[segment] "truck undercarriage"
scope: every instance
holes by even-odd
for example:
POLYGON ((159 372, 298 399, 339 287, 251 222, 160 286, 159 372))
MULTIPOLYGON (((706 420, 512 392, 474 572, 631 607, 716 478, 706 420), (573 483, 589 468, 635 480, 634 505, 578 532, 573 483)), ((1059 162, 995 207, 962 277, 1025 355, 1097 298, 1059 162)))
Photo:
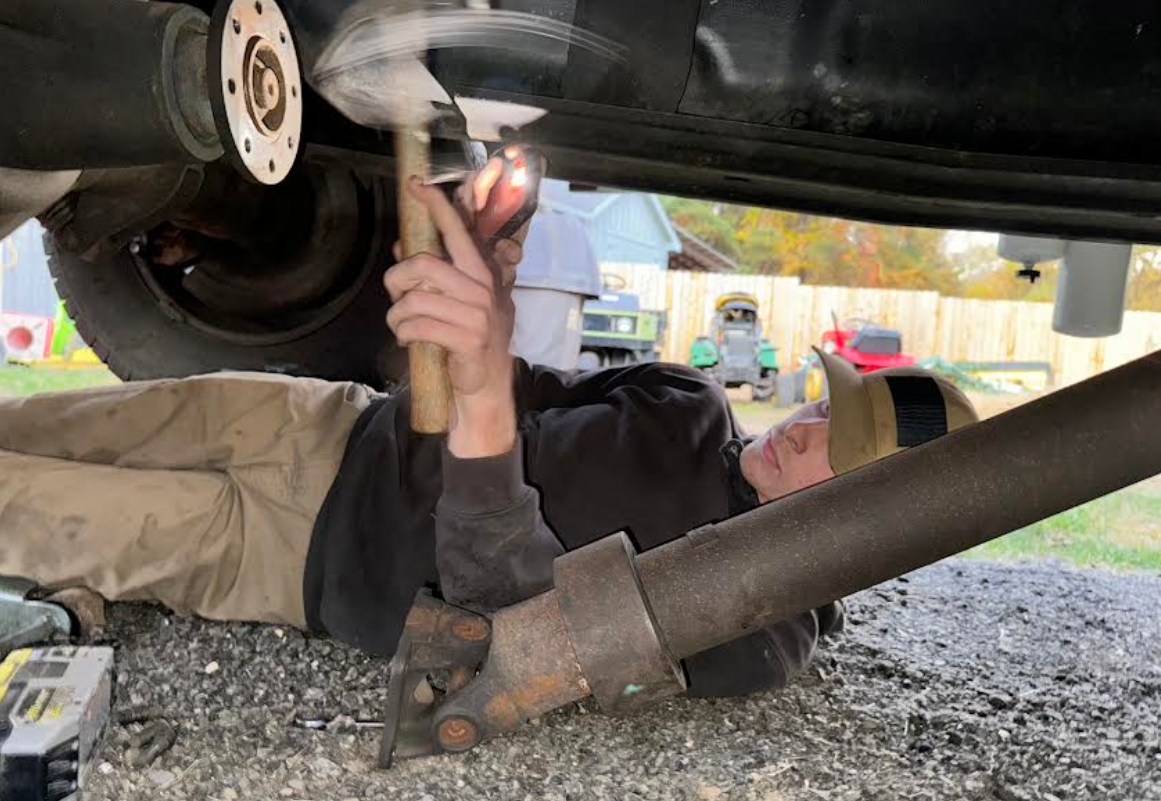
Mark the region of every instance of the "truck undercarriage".
MULTIPOLYGON (((1018 9, 1002 2, 917 4, 644 2, 627 5, 603 0, 514 0, 497 6, 573 25, 624 46, 617 60, 565 41, 523 50, 468 47, 432 51, 429 67, 453 96, 517 102, 549 111, 518 134, 548 154, 551 174, 584 184, 649 190, 887 222, 1141 243, 1161 241, 1161 166, 1153 145, 1161 30, 1155 5, 1137 1, 1111 15, 1082 0, 1018 9)), ((290 0, 283 5, 218 4, 144 4, 127 0, 15 0, 0 10, 0 85, 10 123, 0 128, 0 234, 33 215, 47 226, 57 281, 83 331, 119 374, 126 377, 182 375, 226 366, 377 380, 392 356, 362 336, 383 301, 371 276, 384 268, 386 247, 395 237, 391 193, 383 190, 395 167, 389 142, 379 131, 351 123, 310 88, 316 59, 352 4, 290 0), (256 87, 273 91, 269 109, 257 101, 256 87)), ((465 120, 449 112, 436 125, 437 149, 448 164, 464 164, 465 120)))
MULTIPOLYGON (((1154 123, 1161 69, 1161 9, 1140 0, 1110 11, 1084 0, 1015 5, 1001 1, 925 3, 548 0, 514 0, 503 7, 562 20, 626 45, 625 58, 613 61, 564 41, 546 50, 441 49, 431 58, 431 72, 457 97, 510 101, 549 112, 518 134, 547 153, 553 175, 579 183, 656 191, 913 225, 947 226, 1121 243, 1161 243, 1161 168, 1154 123)), ((0 235, 33 215, 45 224, 56 282, 88 343, 124 378, 183 375, 226 368, 268 370, 379 383, 399 354, 384 344, 382 275, 395 234, 392 149, 379 131, 350 123, 310 87, 313 65, 346 5, 298 0, 182 5, 121 0, 9 0, 0 11, 0 90, 10 122, 0 125, 0 235)), ((393 668, 398 677, 383 757, 466 750, 541 713, 591 694, 609 711, 626 711, 683 689, 676 660, 1161 472, 1161 359, 1155 354, 995 418, 636 556, 620 534, 558 560, 555 590, 501 612, 489 622, 420 602, 393 668), (460 681, 439 705, 415 691, 431 670, 451 670, 460 681)), ((465 120, 450 111, 436 125, 437 153, 451 167, 472 163, 465 120)))

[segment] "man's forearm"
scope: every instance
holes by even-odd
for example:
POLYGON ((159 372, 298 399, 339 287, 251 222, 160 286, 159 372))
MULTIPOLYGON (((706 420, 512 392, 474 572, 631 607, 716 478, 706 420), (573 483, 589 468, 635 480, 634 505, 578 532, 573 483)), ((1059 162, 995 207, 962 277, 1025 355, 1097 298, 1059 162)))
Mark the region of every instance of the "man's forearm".
POLYGON ((499 389, 472 395, 457 395, 454 402, 454 415, 448 438, 448 449, 453 456, 461 459, 484 458, 498 456, 510 452, 516 443, 516 414, 515 393, 513 383, 514 361, 509 357, 504 369, 506 375, 503 380, 497 382, 499 389))
POLYGON ((455 416, 448 439, 448 448, 452 455, 460 459, 483 458, 498 456, 510 452, 514 447, 516 440, 515 401, 510 393, 507 397, 474 399, 470 401, 457 400, 455 407, 455 416))

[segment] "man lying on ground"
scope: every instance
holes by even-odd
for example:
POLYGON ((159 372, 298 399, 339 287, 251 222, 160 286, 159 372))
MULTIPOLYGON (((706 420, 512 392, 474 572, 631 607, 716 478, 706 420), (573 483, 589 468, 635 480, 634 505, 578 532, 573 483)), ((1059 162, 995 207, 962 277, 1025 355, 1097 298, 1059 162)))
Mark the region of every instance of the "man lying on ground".
MULTIPOLYGON (((528 365, 508 355, 514 316, 509 292, 520 257, 519 243, 504 240, 489 259, 482 256, 463 216, 438 189, 413 182, 411 190, 432 211, 450 257, 417 256, 392 266, 384 280, 394 302, 386 318, 400 345, 423 340, 447 347, 454 400, 453 420, 447 438, 418 435, 409 429, 407 392, 380 394, 363 385, 261 374, 225 374, 0 401, 0 574, 24 576, 50 588, 84 586, 111 600, 153 600, 179 612, 214 619, 288 624, 331 636, 377 655, 391 655, 416 590, 429 585, 450 602, 486 612, 550 589, 554 557, 616 531, 627 530, 641 551, 658 546, 699 526, 738 514, 976 420, 972 406, 956 387, 919 369, 896 369, 860 376, 847 363, 823 354, 831 398, 805 406, 757 438, 744 439, 722 390, 696 370, 652 363, 577 375, 528 365)), ((842 626, 842 605, 836 602, 685 660, 692 695, 736 695, 783 685, 809 663, 819 636, 842 626)), ((465 192, 473 208, 488 192, 465 192)))

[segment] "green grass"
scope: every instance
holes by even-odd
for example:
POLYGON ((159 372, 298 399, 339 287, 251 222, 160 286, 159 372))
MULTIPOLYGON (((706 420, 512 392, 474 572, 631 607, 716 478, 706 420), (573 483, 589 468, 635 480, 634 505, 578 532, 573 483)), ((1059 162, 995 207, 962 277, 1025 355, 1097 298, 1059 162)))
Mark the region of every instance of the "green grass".
POLYGON ((758 402, 735 399, 731 399, 731 406, 737 419, 747 434, 757 435, 789 416, 797 407, 779 408, 771 401, 758 402))
POLYGON ((116 384, 119 380, 104 367, 68 369, 36 368, 13 366, 0 366, 0 397, 25 396, 43 392, 61 391, 116 384))
MULTIPOLYGON (((1120 570, 1141 570, 1161 572, 1161 476, 1068 511, 968 551, 965 555, 972 558, 1007 561, 1037 558, 1059 558, 1080 566, 1097 566, 1120 570)), ((732 404, 736 416, 748 434, 759 434, 783 418, 794 409, 779 409, 769 402, 752 402, 741 391, 731 390, 732 404)), ((1019 402, 1020 398, 1003 398, 1004 402, 985 405, 977 397, 976 402, 984 416, 998 413, 1019 402)))
POLYGON ((1082 567, 1099 566, 1115 569, 1161 572, 1161 495, 1154 487, 1151 491, 1148 484, 1137 485, 1065 512, 980 546, 966 553, 968 557, 1006 561, 1034 558, 1057 557, 1082 567))

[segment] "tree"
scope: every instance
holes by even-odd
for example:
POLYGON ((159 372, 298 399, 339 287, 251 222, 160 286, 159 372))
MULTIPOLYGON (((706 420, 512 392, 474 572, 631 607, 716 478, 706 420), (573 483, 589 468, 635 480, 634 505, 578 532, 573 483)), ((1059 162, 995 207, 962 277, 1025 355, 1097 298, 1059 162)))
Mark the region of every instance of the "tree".
MULTIPOLYGON (((1058 262, 1037 265, 1043 276, 1033 284, 1015 277, 1019 266, 1000 259, 993 248, 982 248, 963 252, 960 257, 964 272, 963 281, 963 296, 976 298, 1050 302, 1054 299, 1059 268, 1058 262)), ((1126 308, 1132 310, 1161 311, 1161 246, 1138 246, 1133 249, 1126 294, 1126 308)))
POLYGON ((1134 260, 1131 266, 1127 294, 1127 308, 1132 310, 1153 311, 1161 311, 1161 247, 1150 245, 1134 247, 1134 260))
POLYGON ((723 254, 736 261, 740 255, 735 227, 736 220, 730 219, 730 215, 724 214, 722 204, 715 204, 702 201, 673 197, 662 197, 662 204, 673 222, 709 244, 723 254))
MULTIPOLYGON (((746 272, 798 276, 806 284, 939 290, 943 294, 975 298, 1049 302, 1054 299, 1058 268, 1056 263, 1038 265, 1041 275, 1034 283, 1017 276, 1019 266, 999 258, 994 244, 976 244, 949 255, 947 231, 871 224, 806 214, 671 197, 662 201, 672 220, 739 263, 746 272)), ((1135 246, 1130 269, 1126 301, 1127 309, 1161 311, 1161 246, 1135 246)))
POLYGON ((1037 266, 1042 275, 1033 282, 1018 276, 1021 266, 1000 258, 994 244, 972 246, 960 252, 957 257, 962 276, 961 297, 993 300, 1052 301, 1055 295, 1058 267, 1056 263, 1048 263, 1037 266))
POLYGON ((958 271, 944 249, 945 231, 877 225, 784 211, 744 207, 686 199, 669 198, 662 201, 674 221, 739 262, 747 272, 798 276, 807 284, 924 289, 953 293, 959 286, 958 271))

